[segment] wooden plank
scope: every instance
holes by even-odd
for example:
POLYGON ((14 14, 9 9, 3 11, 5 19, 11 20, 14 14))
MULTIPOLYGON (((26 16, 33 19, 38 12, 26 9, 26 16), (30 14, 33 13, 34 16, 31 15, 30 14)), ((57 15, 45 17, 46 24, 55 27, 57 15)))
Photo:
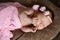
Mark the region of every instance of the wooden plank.
POLYGON ((60 31, 58 34, 53 40, 60 40, 60 31))
POLYGON ((21 30, 14 30, 13 33, 14 36, 13 37, 11 40, 16 40, 24 34, 21 30))

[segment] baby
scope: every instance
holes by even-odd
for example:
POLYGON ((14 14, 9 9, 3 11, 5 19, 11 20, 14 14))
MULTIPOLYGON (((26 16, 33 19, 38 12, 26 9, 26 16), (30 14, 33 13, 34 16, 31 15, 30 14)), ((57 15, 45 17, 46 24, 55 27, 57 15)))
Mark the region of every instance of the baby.
POLYGON ((39 8, 39 5, 34 5, 32 8, 26 7, 17 2, 12 2, 14 3, 11 2, 7 2, 9 3, 0 3, 0 40, 11 40, 9 39, 13 37, 13 35, 11 31, 15 30, 16 29, 20 29, 24 32, 36 32, 36 30, 40 30, 43 29, 52 23, 52 14, 48 9, 47 11, 45 7, 43 7, 39 8))
POLYGON ((19 8, 19 17, 23 27, 20 29, 24 32, 36 32, 36 30, 40 30, 43 29, 52 23, 52 15, 51 11, 47 10, 46 9, 43 5, 40 9, 39 6, 40 5, 35 5, 31 8, 26 7, 28 8, 22 8, 24 7, 19 8))

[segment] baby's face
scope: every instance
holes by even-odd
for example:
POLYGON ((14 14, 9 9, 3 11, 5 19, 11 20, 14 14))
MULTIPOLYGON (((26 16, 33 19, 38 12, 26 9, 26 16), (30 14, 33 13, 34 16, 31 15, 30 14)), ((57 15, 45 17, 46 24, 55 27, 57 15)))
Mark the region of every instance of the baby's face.
POLYGON ((33 25, 36 26, 37 29, 40 30, 46 27, 52 23, 52 20, 50 16, 48 15, 50 14, 44 15, 46 14, 39 12, 41 13, 37 13, 36 15, 37 16, 33 18, 33 25))

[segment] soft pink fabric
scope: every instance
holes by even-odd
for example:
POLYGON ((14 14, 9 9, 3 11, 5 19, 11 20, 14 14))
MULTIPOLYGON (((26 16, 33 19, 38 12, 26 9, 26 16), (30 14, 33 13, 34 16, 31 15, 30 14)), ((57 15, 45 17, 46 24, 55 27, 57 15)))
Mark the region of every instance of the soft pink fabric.
POLYGON ((20 29, 22 26, 18 17, 18 11, 16 7, 11 5, 10 6, 8 5, 9 6, 4 5, 7 7, 1 6, 2 4, 0 6, 0 40, 11 40, 9 39, 13 37, 13 34, 9 31, 11 30, 20 29))

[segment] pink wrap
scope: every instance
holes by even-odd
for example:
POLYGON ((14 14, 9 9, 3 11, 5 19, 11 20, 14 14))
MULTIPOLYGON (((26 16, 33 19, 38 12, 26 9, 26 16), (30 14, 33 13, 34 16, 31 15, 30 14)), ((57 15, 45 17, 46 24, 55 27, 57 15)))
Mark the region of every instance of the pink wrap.
MULTIPOLYGON (((19 3, 8 3, 9 4, 5 3, 1 3, 0 6, 0 40, 11 40, 9 39, 13 37, 13 34, 9 31, 11 30, 20 29, 22 26, 18 17, 18 11, 16 7, 19 7, 15 5, 17 4, 19 3), (13 4, 14 4, 14 5, 10 5, 13 4)), ((20 5, 21 4, 19 4, 19 5, 20 5)))

